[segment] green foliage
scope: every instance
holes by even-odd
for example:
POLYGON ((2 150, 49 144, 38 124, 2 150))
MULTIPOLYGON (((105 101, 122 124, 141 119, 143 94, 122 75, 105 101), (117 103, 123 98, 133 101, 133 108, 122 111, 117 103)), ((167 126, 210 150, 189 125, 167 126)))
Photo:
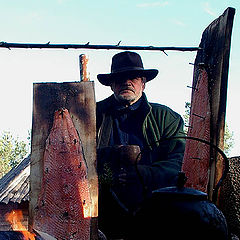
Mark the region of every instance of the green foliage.
POLYGON ((108 185, 112 185, 113 179, 113 174, 110 163, 106 163, 108 162, 104 163, 103 167, 103 171, 100 175, 99 173, 99 182, 102 184, 108 185))
POLYGON ((224 151, 227 156, 229 155, 231 149, 233 148, 234 144, 234 140, 233 135, 234 135, 232 131, 231 132, 228 126, 228 125, 227 123, 225 127, 224 140, 224 151))
POLYGON ((187 134, 188 128, 186 126, 190 125, 189 124, 190 112, 191 107, 191 103, 189 102, 185 102, 185 115, 184 113, 183 117, 185 124, 185 130, 184 128, 185 134, 187 134))
POLYGON ((24 141, 20 141, 19 138, 15 139, 10 132, 3 132, 1 136, 0 137, 0 178, 4 175, 14 167, 20 163, 24 158, 28 152, 28 145, 24 141))

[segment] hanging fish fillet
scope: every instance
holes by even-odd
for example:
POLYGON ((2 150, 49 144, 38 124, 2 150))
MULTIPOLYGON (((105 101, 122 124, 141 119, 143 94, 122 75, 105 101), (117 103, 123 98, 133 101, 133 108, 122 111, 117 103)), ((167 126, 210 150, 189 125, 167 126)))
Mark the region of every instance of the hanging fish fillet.
MULTIPOLYGON (((211 114, 209 94, 209 90, 208 81, 209 81, 207 72, 203 69, 199 69, 199 74, 197 79, 197 83, 195 87, 197 90, 193 92, 191 102, 191 107, 190 120, 189 122, 191 127, 188 132, 188 136, 192 137, 196 137, 210 142, 210 120, 211 114)), ((205 144, 187 139, 186 143, 183 166, 183 170, 186 174, 188 178, 187 182, 185 186, 199 190, 205 192, 207 192, 208 183, 209 179, 210 163, 210 146, 205 144)))
POLYGON ((42 186, 38 201, 38 204, 34 218, 34 227, 35 229, 46 233, 60 240, 70 240, 68 239, 85 240, 90 239, 90 196, 87 175, 87 168, 80 140, 69 113, 67 109, 62 109, 55 112, 54 117, 53 126, 47 139, 43 162, 43 171, 42 186))

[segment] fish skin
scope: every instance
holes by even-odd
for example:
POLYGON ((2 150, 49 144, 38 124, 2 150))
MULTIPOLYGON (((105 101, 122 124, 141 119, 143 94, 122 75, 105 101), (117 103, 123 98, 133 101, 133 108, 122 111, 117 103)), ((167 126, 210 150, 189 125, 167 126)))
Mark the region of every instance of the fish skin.
POLYGON ((46 233, 54 237, 59 240, 79 239, 84 240, 90 239, 90 202, 90 195, 87 177, 87 166, 84 157, 80 139, 72 121, 71 117, 67 109, 62 109, 55 112, 54 115, 53 125, 49 135, 46 141, 46 145, 43 160, 43 173, 41 193, 40 193, 34 219, 34 228, 38 230, 46 233))

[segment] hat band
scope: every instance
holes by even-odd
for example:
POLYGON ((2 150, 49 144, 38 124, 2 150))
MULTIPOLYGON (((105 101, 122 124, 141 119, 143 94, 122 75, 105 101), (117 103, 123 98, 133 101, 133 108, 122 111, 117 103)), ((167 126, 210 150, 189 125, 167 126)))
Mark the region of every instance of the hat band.
POLYGON ((125 67, 123 68, 119 68, 114 70, 113 68, 111 72, 112 73, 118 73, 128 71, 141 70, 145 70, 141 67, 125 67))

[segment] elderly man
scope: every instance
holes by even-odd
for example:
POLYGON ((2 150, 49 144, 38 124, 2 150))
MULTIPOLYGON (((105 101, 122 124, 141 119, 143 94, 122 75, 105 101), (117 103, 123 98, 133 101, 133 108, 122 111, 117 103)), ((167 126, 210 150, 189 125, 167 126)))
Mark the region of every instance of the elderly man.
POLYGON ((152 191, 162 187, 172 186, 176 184, 177 175, 181 169, 183 156, 185 147, 185 141, 177 136, 184 136, 183 127, 183 121, 179 114, 164 105, 148 102, 144 91, 146 83, 157 76, 159 70, 153 69, 144 69, 141 58, 137 53, 127 51, 116 54, 112 59, 111 73, 107 74, 100 74, 97 76, 100 83, 111 88, 113 95, 102 101, 97 103, 97 124, 98 170, 100 183, 99 194, 99 227, 106 235, 110 239, 128 239, 128 231, 134 220, 134 215, 142 205, 146 199, 150 198, 152 191), (122 154, 120 146, 138 146, 141 152, 136 158, 136 164, 129 162, 127 155, 122 154), (124 161, 124 157, 119 156, 125 156, 127 161, 124 161))

